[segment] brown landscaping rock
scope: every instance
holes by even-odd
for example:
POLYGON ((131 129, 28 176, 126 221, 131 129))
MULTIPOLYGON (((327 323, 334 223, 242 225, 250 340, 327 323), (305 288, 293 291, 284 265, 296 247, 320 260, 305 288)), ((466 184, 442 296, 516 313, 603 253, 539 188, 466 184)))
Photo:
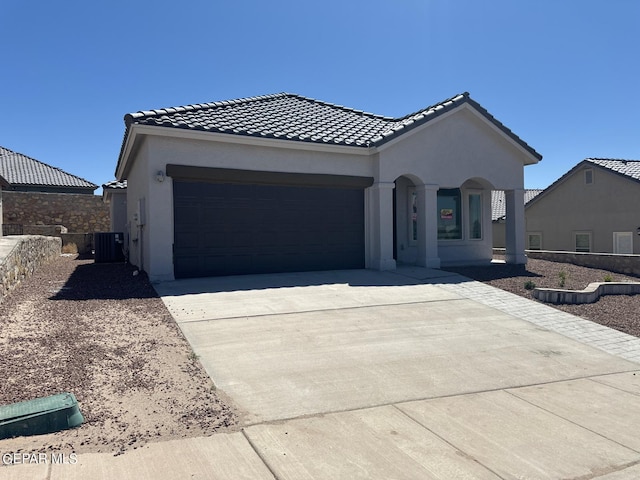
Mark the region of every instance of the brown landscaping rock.
POLYGON ((75 394, 86 422, 78 428, 49 435, 0 440, 0 450, 13 452, 54 450, 80 452, 112 452, 116 454, 152 441, 208 435, 237 425, 237 416, 223 392, 217 391, 192 352, 177 326, 144 274, 133 276, 133 267, 123 264, 99 264, 67 255, 41 268, 6 297, 0 307, 0 405, 67 391, 75 394))

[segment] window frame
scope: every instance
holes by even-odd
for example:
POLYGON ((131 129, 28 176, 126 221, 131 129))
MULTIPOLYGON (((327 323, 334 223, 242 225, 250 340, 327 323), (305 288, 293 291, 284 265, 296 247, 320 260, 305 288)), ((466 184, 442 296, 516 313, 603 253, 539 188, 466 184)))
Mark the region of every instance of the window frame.
POLYGON ((574 238, 574 251, 578 253, 591 253, 592 251, 592 232, 588 231, 576 231, 573 236, 574 238), (578 236, 582 236, 583 235, 588 237, 588 250, 579 250, 578 247, 578 236))
POLYGON ((454 242, 459 242, 464 240, 464 216, 462 212, 463 208, 464 208, 463 203, 464 196, 460 188, 452 188, 448 189, 439 189, 437 193, 437 234, 437 241, 454 242), (441 229, 442 212, 450 209, 446 208, 441 208, 440 199, 445 197, 458 198, 457 207, 452 213, 453 216, 456 223, 457 231, 459 236, 451 238, 442 236, 441 229))
POLYGON ((542 233, 540 232, 527 232, 527 249, 530 250, 535 250, 537 251, 542 250, 542 233), (533 235, 539 238, 539 248, 532 248, 530 239, 533 235))
POLYGON ((407 186, 407 210, 408 242, 408 246, 417 246, 418 242, 418 236, 417 217, 418 213, 417 196, 416 186, 407 186), (415 214, 415 220, 413 219, 415 214))
POLYGON ((467 202, 467 222, 466 220, 468 230, 467 239, 471 241, 480 241, 484 240, 484 227, 483 222, 484 218, 483 211, 483 195, 482 190, 469 190, 466 192, 467 202), (471 196, 475 196, 479 197, 479 219, 480 237, 472 237, 473 230, 473 226, 471 224, 472 220, 471 203, 471 196))
POLYGON ((592 168, 588 168, 584 170, 584 179, 585 185, 590 185, 594 184, 594 171, 592 168))

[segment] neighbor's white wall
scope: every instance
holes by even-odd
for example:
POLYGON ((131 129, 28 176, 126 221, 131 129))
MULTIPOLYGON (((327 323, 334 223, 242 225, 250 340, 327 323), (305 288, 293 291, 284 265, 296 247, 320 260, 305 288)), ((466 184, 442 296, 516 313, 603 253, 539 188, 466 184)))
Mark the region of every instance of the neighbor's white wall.
POLYGON ((124 190, 114 190, 109 193, 110 219, 110 228, 112 232, 127 232, 127 205, 126 196, 127 192, 124 190))

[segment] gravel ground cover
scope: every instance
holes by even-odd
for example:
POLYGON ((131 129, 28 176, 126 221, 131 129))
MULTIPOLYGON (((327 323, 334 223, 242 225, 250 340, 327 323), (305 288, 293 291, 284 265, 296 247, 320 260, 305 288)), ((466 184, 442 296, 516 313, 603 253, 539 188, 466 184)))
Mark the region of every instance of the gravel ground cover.
POLYGON ((176 324, 144 274, 134 275, 133 267, 123 264, 99 264, 72 256, 61 256, 18 285, 0 305, 0 405, 69 391, 77 397, 85 423, 78 428, 53 434, 0 440, 0 452, 58 451, 63 452, 111 452, 118 454, 151 441, 207 435, 223 430, 232 430, 240 419, 230 400, 217 390, 205 372, 176 324))
MULTIPOLYGON (((511 265, 495 263, 489 266, 448 268, 446 269, 527 298, 533 299, 531 291, 525 288, 525 283, 531 282, 540 288, 560 288, 576 290, 584 289, 591 282, 616 281, 623 282, 627 281, 640 282, 640 278, 592 268, 537 259, 529 259, 526 266, 511 265), (564 277, 564 286, 560 285, 564 277)), ((568 305, 551 305, 553 307, 629 334, 640 337, 640 295, 613 295, 601 297, 594 304, 568 305)))

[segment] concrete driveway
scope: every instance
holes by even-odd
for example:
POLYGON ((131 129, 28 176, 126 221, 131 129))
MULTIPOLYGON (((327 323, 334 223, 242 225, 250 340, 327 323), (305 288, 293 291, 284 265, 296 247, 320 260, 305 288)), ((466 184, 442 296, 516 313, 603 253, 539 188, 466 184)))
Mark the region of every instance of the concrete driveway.
MULTIPOLYGON (((403 267, 395 272, 343 271, 181 280, 155 286, 217 387, 227 393, 246 414, 243 436, 273 477, 280 479, 355 478, 441 479, 476 478, 600 478, 607 479, 640 478, 640 364, 626 360, 507 313, 511 296, 495 296, 504 308, 495 308, 471 298, 479 292, 487 299, 494 289, 442 271, 403 267)), ((539 305, 525 301, 531 315, 539 305)))

